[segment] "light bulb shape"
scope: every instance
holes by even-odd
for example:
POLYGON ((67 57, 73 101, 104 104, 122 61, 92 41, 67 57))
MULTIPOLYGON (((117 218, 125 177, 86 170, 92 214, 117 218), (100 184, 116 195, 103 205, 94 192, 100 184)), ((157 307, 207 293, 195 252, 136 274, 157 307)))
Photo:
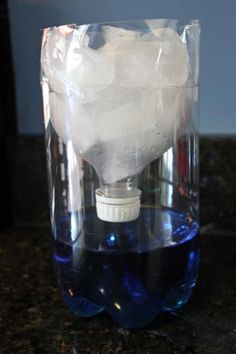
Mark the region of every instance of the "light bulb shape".
POLYGON ((138 217, 140 205, 140 192, 137 187, 137 177, 147 164, 158 158, 172 146, 174 133, 181 121, 186 120, 185 116, 188 98, 185 85, 190 75, 188 53, 178 34, 173 30, 165 28, 156 29, 147 34, 141 35, 132 31, 121 29, 121 36, 117 27, 109 36, 109 26, 105 26, 104 37, 110 40, 96 50, 87 47, 88 41, 85 34, 77 33, 78 29, 74 28, 62 35, 56 30, 52 29, 48 34, 42 50, 42 66, 46 77, 52 89, 49 95, 50 99, 50 113, 51 121, 57 133, 65 143, 71 141, 76 151, 96 169, 101 185, 97 193, 97 209, 99 217, 107 221, 129 221, 138 217))

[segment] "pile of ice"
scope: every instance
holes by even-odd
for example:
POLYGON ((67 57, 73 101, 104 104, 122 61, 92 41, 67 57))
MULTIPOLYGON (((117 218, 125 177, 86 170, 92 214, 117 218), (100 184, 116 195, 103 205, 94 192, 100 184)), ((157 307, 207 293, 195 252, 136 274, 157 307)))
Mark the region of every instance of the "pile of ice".
MULTIPOLYGON (((190 74, 188 53, 184 44, 176 31, 168 28, 159 28, 142 35, 138 32, 115 27, 105 26, 99 36, 103 38, 101 46, 95 50, 86 32, 86 26, 75 28, 63 26, 48 30, 43 44, 41 61, 44 75, 48 81, 50 93, 50 113, 51 121, 57 133, 65 143, 72 141, 74 147, 79 151, 81 156, 94 166, 97 172, 105 182, 110 183, 141 172, 144 167, 153 160, 159 157, 173 145, 173 133, 179 123, 186 113, 186 85, 190 74)), ((96 36, 92 39, 96 42, 96 36)))

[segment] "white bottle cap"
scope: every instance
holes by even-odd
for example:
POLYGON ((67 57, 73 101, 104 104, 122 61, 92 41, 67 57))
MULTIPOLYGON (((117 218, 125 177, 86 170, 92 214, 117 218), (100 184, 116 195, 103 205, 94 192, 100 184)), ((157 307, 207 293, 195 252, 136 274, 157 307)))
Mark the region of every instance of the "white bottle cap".
POLYGON ((102 194, 100 189, 97 189, 95 195, 96 193, 96 206, 97 214, 98 218, 104 221, 111 222, 127 222, 132 221, 138 218, 140 210, 140 197, 141 193, 140 189, 135 196, 122 198, 113 198, 105 196, 102 194))

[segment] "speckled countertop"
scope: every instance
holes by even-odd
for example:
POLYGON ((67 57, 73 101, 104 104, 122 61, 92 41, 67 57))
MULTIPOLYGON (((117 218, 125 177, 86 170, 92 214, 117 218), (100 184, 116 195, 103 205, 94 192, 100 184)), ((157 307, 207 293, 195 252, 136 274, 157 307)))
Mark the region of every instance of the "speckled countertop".
MULTIPOLYGON (((15 204, 15 226, 0 232, 0 353, 38 354, 51 353, 75 354, 80 353, 150 353, 167 354, 181 353, 232 354, 236 353, 236 213, 235 183, 236 161, 235 157, 236 138, 202 138, 201 143, 201 259, 200 272, 198 284, 190 301, 179 313, 163 315, 145 329, 125 330, 118 327, 108 315, 103 314, 91 319, 77 318, 70 314, 60 297, 55 278, 51 258, 51 245, 46 202, 46 188, 40 186, 45 180, 45 171, 28 184, 28 189, 32 188, 31 200, 23 201, 25 182, 21 181, 21 189, 16 189, 20 178, 14 178, 13 189, 18 191, 13 195, 15 204), (41 203, 34 203, 37 198, 41 203), (26 213, 30 209, 31 213, 26 213)), ((30 138, 26 141, 14 142, 14 151, 17 151, 13 165, 15 176, 25 167, 24 179, 27 179, 27 166, 32 155, 23 154, 31 143, 31 151, 36 152, 37 160, 44 159, 42 138, 30 138)), ((36 174, 39 163, 30 164, 36 174)))

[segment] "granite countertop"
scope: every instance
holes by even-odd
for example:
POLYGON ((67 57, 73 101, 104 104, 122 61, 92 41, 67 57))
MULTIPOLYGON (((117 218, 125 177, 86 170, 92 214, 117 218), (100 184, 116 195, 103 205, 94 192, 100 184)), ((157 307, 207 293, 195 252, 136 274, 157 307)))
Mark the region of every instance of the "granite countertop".
POLYGON ((0 282, 1 294, 0 323, 1 343, 0 352, 25 354, 64 353, 68 354, 85 353, 153 353, 168 354, 181 353, 232 354, 236 352, 236 233, 218 232, 213 231, 201 235, 201 266, 198 284, 190 301, 178 314, 164 315, 145 329, 133 330, 125 330, 118 327, 108 315, 102 314, 97 317, 90 319, 77 318, 69 313, 60 297, 52 267, 51 253, 50 230, 45 228, 22 228, 8 231, 0 235, 1 256, 0 261, 1 275, 0 282))
MULTIPOLYGON (((21 203, 22 212, 21 223, 16 219, 15 226, 0 232, 0 267, 1 271, 0 284, 0 353, 38 354, 51 353, 75 354, 80 353, 149 353, 168 354, 181 353, 231 354, 236 353, 236 270, 235 183, 233 176, 236 170, 234 155, 236 144, 236 139, 228 138, 224 140, 215 139, 201 139, 201 195, 202 203, 201 218, 202 222, 201 235, 201 259, 199 281, 188 304, 179 313, 164 314, 144 329, 128 330, 119 328, 108 314, 104 313, 91 319, 78 318, 69 313, 62 300, 57 286, 51 258, 52 246, 45 201, 38 203, 31 215, 31 220, 24 220, 22 215, 26 215, 29 204, 21 203), (38 221, 34 222, 34 213, 38 215, 38 221)), ((31 181, 35 188, 31 198, 36 198, 37 188, 45 177, 40 177, 39 181, 31 181)), ((17 169, 17 164, 24 168, 24 158, 15 164, 15 176, 20 173, 17 169)), ((21 198, 19 190, 15 197, 15 203, 21 198)), ((23 151, 22 142, 18 143, 23 151)), ((32 163, 30 168, 37 168, 32 163)), ((27 178, 27 167, 24 178, 27 178)), ((31 199, 31 209, 34 204, 31 199)), ((30 141, 33 145, 38 143, 30 141)), ((38 151, 43 151, 41 146, 38 151)))

